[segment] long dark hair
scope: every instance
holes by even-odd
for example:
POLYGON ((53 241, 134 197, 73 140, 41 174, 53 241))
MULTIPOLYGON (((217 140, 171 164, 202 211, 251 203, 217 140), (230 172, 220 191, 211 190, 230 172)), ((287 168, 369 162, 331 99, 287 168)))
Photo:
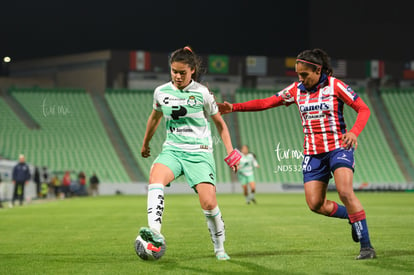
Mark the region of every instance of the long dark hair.
POLYGON ((181 62, 189 65, 191 69, 194 69, 194 72, 192 76, 192 79, 196 81, 200 81, 200 78, 202 73, 202 69, 201 65, 202 63, 201 58, 197 55, 195 53, 191 47, 189 46, 185 46, 185 47, 175 50, 171 55, 169 62, 171 64, 174 62, 181 62))
POLYGON ((321 72, 327 74, 325 75, 332 76, 333 74, 333 70, 331 66, 330 59, 329 55, 324 51, 321 49, 317 48, 310 50, 306 50, 302 52, 297 56, 297 61, 296 59, 297 64, 299 62, 304 64, 307 66, 311 67, 314 71, 318 68, 316 67, 321 67, 321 72))

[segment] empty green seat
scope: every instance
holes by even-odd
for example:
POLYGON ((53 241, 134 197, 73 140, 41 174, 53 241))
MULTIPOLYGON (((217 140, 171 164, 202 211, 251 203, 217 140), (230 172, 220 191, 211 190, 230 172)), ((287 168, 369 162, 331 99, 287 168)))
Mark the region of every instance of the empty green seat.
POLYGON ((130 180, 109 139, 90 97, 84 90, 74 89, 13 89, 11 94, 42 128, 34 130, 27 129, 8 107, 6 107, 11 113, 12 120, 6 124, 12 130, 7 132, 1 131, 2 142, 6 142, 16 145, 9 148, 3 145, 4 151, 0 153, 9 159, 15 159, 19 153, 25 153, 27 159, 31 164, 41 166, 46 165, 52 170, 58 171, 71 170, 79 171, 83 170, 89 177, 95 171, 103 182, 129 182, 130 180))

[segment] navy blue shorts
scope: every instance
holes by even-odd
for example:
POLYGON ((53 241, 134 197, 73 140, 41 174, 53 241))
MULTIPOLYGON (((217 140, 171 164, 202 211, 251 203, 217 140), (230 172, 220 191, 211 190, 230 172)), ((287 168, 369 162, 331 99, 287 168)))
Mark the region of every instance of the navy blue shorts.
POLYGON ((339 148, 332 151, 325 153, 313 155, 305 155, 302 164, 304 183, 315 180, 322 181, 328 183, 330 178, 332 177, 332 174, 337 168, 344 167, 350 168, 354 172, 354 147, 348 150, 343 148, 339 148))

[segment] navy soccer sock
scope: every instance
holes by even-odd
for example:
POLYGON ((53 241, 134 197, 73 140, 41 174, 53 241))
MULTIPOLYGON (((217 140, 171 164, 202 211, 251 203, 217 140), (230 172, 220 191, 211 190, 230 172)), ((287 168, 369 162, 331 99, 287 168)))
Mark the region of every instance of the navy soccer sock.
POLYGON ((349 218, 352 225, 355 230, 357 235, 360 242, 361 248, 373 247, 372 246, 370 240, 368 228, 367 226, 366 215, 364 210, 359 211, 359 212, 349 215, 349 218))
POLYGON ((334 202, 334 207, 333 211, 329 214, 330 217, 334 217, 342 219, 349 219, 348 214, 345 206, 337 204, 336 202, 332 201, 333 204, 334 202))

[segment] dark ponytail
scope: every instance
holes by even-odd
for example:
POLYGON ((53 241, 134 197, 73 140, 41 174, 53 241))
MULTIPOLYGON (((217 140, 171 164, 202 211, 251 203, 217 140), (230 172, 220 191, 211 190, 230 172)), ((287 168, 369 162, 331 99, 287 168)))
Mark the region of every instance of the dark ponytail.
POLYGON ((321 67, 321 72, 327 74, 325 75, 331 76, 333 75, 333 71, 330 62, 330 58, 326 52, 321 49, 316 48, 311 50, 306 50, 300 53, 297 57, 296 63, 300 62, 307 65, 313 67, 315 71, 317 67, 321 67))
POLYGON ((201 62, 202 64, 201 58, 196 55, 190 46, 185 46, 185 47, 175 50, 171 55, 169 62, 171 64, 174 62, 181 62, 187 64, 188 64, 191 69, 194 69, 194 72, 192 76, 192 79, 199 82, 200 81, 201 73, 201 62))

